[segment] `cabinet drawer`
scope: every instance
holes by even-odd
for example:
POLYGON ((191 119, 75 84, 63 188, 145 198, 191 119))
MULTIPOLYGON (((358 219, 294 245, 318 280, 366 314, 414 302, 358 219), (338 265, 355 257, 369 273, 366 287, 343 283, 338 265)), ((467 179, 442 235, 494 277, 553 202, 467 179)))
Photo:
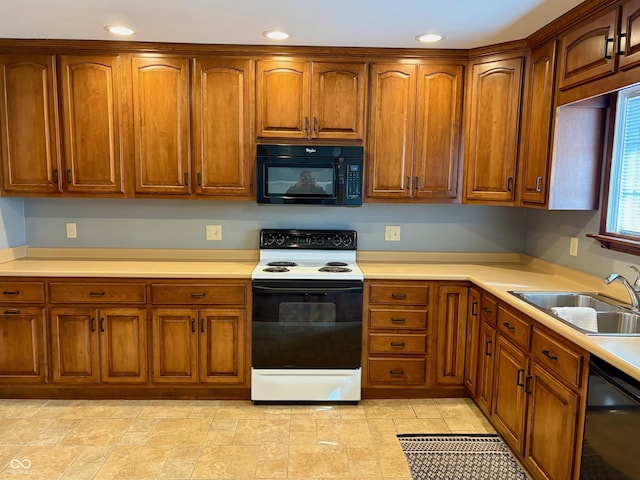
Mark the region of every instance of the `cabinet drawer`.
POLYGON ((44 282, 0 282, 0 302, 23 303, 44 303, 44 282))
POLYGON ((110 284, 108 283, 86 283, 64 282, 49 282, 50 302, 56 303, 145 303, 146 299, 145 283, 110 284))
POLYGON ((389 358, 369 358, 368 363, 368 381, 370 385, 383 384, 416 385, 424 385, 426 378, 426 360, 419 358, 403 358, 399 359, 389 358))
POLYGON ((379 309, 371 309, 369 312, 369 328, 376 328, 403 329, 427 329, 428 313, 427 309, 419 310, 380 309, 379 309))
POLYGON ((561 343, 542 332, 534 328, 532 343, 532 351, 535 361, 543 366, 552 373, 563 379, 576 388, 580 388, 583 368, 585 358, 583 354, 561 343))
POLYGON ((387 334, 369 333, 369 353, 393 353, 416 354, 422 354, 426 353, 426 334, 387 334))
POLYGON ((427 305, 429 289, 428 285, 412 285, 398 284, 394 285, 388 284, 372 284, 370 290, 369 302, 373 304, 384 304, 423 305, 427 305))
POLYGON ((490 324, 495 326, 497 322, 497 318, 498 306, 497 302, 494 298, 483 295, 481 302, 481 316, 482 320, 490 324))
POLYGON ((151 289, 151 298, 153 303, 162 304, 186 304, 190 305, 205 304, 227 304, 242 305, 246 304, 246 286, 243 284, 152 284, 151 289))
POLYGON ((516 316, 510 312, 501 307, 498 307, 497 327, 499 332, 504 336, 528 351, 530 347, 531 333, 532 327, 530 323, 524 319, 516 316))

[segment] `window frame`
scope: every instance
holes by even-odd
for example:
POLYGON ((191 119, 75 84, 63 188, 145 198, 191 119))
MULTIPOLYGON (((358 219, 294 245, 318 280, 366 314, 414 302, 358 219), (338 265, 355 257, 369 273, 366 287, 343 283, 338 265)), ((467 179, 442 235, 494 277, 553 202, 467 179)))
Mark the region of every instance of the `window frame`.
MULTIPOLYGON (((619 93, 615 92, 611 94, 609 125, 607 134, 606 157, 605 167, 603 178, 603 190, 601 203, 602 205, 599 232, 598 234, 587 234, 587 236, 593 238, 599 242, 603 248, 633 255, 640 256, 640 237, 619 234, 615 232, 608 231, 607 226, 607 222, 609 211, 609 197, 611 182, 611 176, 613 160, 613 152, 615 137, 616 118, 617 114, 619 93)), ((640 89, 640 84, 636 86, 640 89)))

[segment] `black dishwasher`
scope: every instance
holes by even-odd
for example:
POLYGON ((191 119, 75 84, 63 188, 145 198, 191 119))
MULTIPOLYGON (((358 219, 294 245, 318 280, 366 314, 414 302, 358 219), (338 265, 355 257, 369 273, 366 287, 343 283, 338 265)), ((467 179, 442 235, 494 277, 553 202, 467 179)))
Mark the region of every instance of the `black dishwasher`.
POLYGON ((640 382, 595 356, 591 358, 590 365, 586 414, 580 480, 640 480, 640 382))

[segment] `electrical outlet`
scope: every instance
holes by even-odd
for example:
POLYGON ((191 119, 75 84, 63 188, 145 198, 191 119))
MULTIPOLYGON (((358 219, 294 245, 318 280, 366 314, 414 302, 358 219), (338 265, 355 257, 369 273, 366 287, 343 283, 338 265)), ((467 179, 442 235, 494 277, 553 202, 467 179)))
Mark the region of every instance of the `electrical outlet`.
POLYGON ((206 225, 206 240, 214 240, 218 241, 222 240, 222 229, 221 225, 206 225))
POLYGON ((570 243, 569 252, 570 256, 577 256, 578 254, 578 237, 571 237, 570 239, 570 243))
POLYGON ((400 241, 401 226, 385 226, 385 241, 400 241))
POLYGON ((66 223, 65 226, 66 234, 66 238, 72 239, 77 238, 77 232, 76 223, 66 223))

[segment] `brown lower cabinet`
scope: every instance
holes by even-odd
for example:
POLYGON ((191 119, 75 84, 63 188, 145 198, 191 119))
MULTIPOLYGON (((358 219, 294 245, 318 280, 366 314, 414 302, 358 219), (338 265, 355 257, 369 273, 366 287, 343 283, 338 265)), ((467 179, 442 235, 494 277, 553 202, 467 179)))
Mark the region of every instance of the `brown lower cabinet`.
POLYGON ((584 415, 588 354, 580 348, 556 335, 526 316, 497 302, 497 315, 495 324, 484 320, 479 324, 478 344, 476 348, 477 361, 466 364, 476 367, 476 390, 469 390, 477 404, 536 480, 577 480, 579 476, 580 438, 584 415))
POLYGON ((52 380, 56 383, 147 383, 146 310, 141 308, 106 308, 102 309, 69 307, 51 309, 51 328, 52 380))
POLYGON ((245 382, 246 370, 244 360, 245 343, 243 334, 246 324, 245 311, 241 309, 218 309, 158 308, 153 310, 153 382, 158 383, 216 383, 241 384, 245 382))
POLYGON ((42 383, 46 381, 44 338, 43 309, 35 307, 12 306, 2 306, 0 312, 0 382, 33 383, 42 383))

